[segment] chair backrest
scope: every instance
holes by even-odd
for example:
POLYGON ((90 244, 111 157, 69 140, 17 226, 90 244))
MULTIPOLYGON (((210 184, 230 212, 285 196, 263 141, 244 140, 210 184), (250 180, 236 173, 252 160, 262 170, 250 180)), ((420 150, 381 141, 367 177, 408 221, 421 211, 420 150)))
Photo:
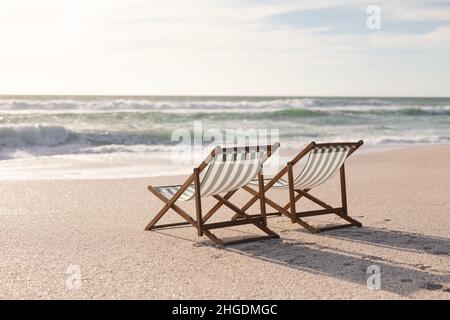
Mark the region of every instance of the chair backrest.
POLYGON ((206 167, 200 174, 200 192, 201 196, 206 196, 218 194, 234 190, 246 185, 257 176, 263 164, 271 154, 279 148, 279 142, 272 145, 237 147, 230 147, 226 148, 216 147, 210 157, 205 160, 206 167))
POLYGON ((314 144, 309 151, 294 167, 297 174, 294 180, 294 187, 301 189, 312 189, 330 180, 340 169, 348 156, 362 144, 362 141, 355 143, 344 143, 314 144))

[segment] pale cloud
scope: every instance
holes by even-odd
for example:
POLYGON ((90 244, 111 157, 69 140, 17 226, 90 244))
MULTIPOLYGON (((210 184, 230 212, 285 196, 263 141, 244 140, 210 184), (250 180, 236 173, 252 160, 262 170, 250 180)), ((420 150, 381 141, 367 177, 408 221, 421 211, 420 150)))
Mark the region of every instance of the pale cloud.
POLYGON ((410 0, 403 0, 393 1, 383 0, 380 5, 386 14, 384 18, 408 21, 449 21, 450 17, 450 3, 446 0, 422 0, 418 1, 410 0))
POLYGON ((373 37, 372 38, 371 44, 377 47, 392 48, 402 48, 428 50, 450 49, 450 26, 445 26, 443 27, 439 27, 427 33, 416 35, 400 35, 378 34, 373 37))
MULTIPOLYGON (((373 3, 366 0, 276 1, 238 1, 178 0, 154 1, 132 0, 28 0, 3 0, 0 4, 0 36, 2 43, 0 54, 0 69, 3 75, 0 79, 1 93, 138 94, 201 94, 324 95, 395 94, 386 88, 364 87, 364 72, 372 76, 372 70, 389 69, 384 66, 370 65, 372 48, 388 48, 415 51, 422 42, 428 44, 431 50, 448 50, 449 29, 443 26, 424 34, 389 34, 382 31, 359 34, 340 34, 324 33, 325 27, 305 29, 271 25, 266 22, 272 16, 290 12, 350 6, 361 8, 373 3)), ((416 1, 380 1, 384 18, 404 20, 439 20, 449 8, 445 6, 428 5, 416 1)), ((398 88, 398 94, 410 91, 413 84, 405 83, 410 87, 398 88)), ((423 94, 437 94, 425 88, 423 94)), ((447 72, 447 65, 438 72, 447 72)), ((450 76, 441 73, 441 79, 450 76)), ((402 75, 388 74, 393 77, 402 75)))

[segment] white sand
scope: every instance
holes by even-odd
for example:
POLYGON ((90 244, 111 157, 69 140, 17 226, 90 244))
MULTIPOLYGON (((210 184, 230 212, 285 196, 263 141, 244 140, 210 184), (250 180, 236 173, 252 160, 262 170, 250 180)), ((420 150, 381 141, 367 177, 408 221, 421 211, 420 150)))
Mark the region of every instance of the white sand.
MULTIPOLYGON (((282 239, 249 243, 225 248, 212 245, 208 238, 198 238, 193 227, 156 231, 143 231, 144 227, 163 204, 145 189, 148 184, 183 182, 181 177, 109 180, 0 181, 0 298, 142 298, 146 299, 173 298, 209 298, 350 299, 411 298, 450 299, 450 145, 435 145, 352 156, 347 166, 350 215, 361 221, 364 228, 351 228, 313 235, 282 217, 270 218, 269 225, 282 239), (367 268, 372 265, 381 267, 381 290, 367 289, 367 268), (71 264, 81 271, 81 289, 67 288, 67 269, 71 264)), ((333 204, 339 205, 339 184, 335 181, 312 193, 333 204)), ((219 236, 234 236, 259 232, 254 226, 245 226, 216 231, 219 236)), ((316 225, 338 222, 335 218, 322 216, 307 220, 316 225)), ((270 197, 282 202, 287 198, 286 191, 269 192, 270 197)), ((233 200, 241 204, 249 197, 246 193, 240 192, 233 200)), ((170 212, 164 221, 180 221, 176 213, 170 212)), ((225 210, 218 213, 217 218, 227 219, 231 214, 225 210)), ((190 202, 182 206, 193 213, 194 204, 190 202)), ((316 208, 305 201, 299 208, 316 208)), ((203 203, 209 208, 215 201, 211 198, 203 203)))

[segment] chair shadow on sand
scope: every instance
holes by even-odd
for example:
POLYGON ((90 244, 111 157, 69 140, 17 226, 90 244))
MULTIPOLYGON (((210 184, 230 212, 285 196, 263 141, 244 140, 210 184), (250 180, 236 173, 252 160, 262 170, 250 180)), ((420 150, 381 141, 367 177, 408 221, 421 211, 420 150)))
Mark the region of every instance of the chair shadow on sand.
POLYGON ((359 256, 355 253, 347 252, 335 249, 330 249, 310 243, 285 238, 284 240, 272 240, 245 244, 222 249, 250 257, 281 265, 298 270, 319 274, 362 285, 367 287, 367 281, 370 276, 367 272, 369 266, 374 265, 380 267, 381 281, 381 290, 407 296, 421 289, 450 291, 450 274, 441 274, 429 272, 410 266, 403 266, 395 264, 370 256, 359 256))
MULTIPOLYGON (((360 255, 356 252, 345 251, 333 248, 328 248, 314 243, 283 237, 283 239, 276 239, 224 247, 215 245, 216 250, 223 250, 298 270, 327 276, 361 285, 367 287, 367 281, 370 276, 367 272, 369 266, 374 265, 380 267, 381 281, 381 290, 407 296, 419 290, 437 290, 446 292, 450 294, 450 273, 434 272, 430 270, 422 270, 418 267, 385 261, 373 256, 360 255)), ((349 229, 345 231, 335 231, 326 234, 331 237, 345 237, 349 229)), ((198 242, 188 239, 198 247, 212 245, 208 240, 198 242)), ((189 240, 184 237, 164 232, 160 232, 166 235, 185 240, 189 240)), ((428 236, 416 234, 416 237, 428 238, 428 236)), ((400 237, 395 230, 393 237, 400 237)), ((412 244, 406 249, 415 249, 412 244)), ((445 239, 441 239, 440 245, 445 243, 445 239)), ((391 232, 384 230, 382 234, 391 232)), ((369 234, 371 229, 367 228, 369 234)), ((388 243, 389 239, 384 239, 388 243)))
POLYGON ((393 249, 437 255, 450 256, 450 239, 439 237, 401 231, 377 228, 369 227, 364 227, 362 228, 358 228, 348 229, 344 231, 337 231, 325 233, 321 235, 337 239, 341 239, 361 243, 383 247, 393 249))

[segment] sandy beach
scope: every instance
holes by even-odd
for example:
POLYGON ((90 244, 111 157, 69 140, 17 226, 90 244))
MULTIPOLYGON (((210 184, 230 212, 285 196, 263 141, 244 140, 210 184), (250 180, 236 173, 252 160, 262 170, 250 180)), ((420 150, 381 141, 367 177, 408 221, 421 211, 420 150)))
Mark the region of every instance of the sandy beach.
MULTIPOLYGON (((450 299, 450 165, 450 145, 427 145, 358 154, 350 158, 347 164, 349 214, 363 223, 363 227, 330 231, 319 235, 310 234, 284 217, 269 218, 269 225, 282 239, 256 242, 226 247, 215 246, 205 237, 199 239, 193 227, 154 231, 143 231, 144 227, 163 204, 147 191, 147 184, 181 183, 183 176, 129 179, 0 181, 0 299, 74 299, 118 299, 421 299, 450 299), (381 271, 381 290, 372 290, 367 288, 367 267, 377 265, 381 271), (74 269, 79 270, 81 278, 77 289, 66 285, 74 269)), ((339 204, 339 187, 337 179, 312 192, 332 204, 339 204)), ((251 225, 216 231, 223 237, 233 237, 260 232, 251 225)), ((340 221, 325 217, 307 219, 316 226, 340 221)), ((287 191, 269 191, 269 196, 283 202, 287 199, 287 191)), ((250 196, 240 190, 233 200, 242 205, 250 196)), ((166 216, 165 221, 182 221, 174 212, 166 216)), ((232 214, 223 209, 216 218, 227 219, 232 214)), ((181 205, 193 214, 194 201, 181 205)), ((307 201, 299 202, 305 210, 316 208, 307 201)), ((212 197, 204 201, 205 209, 216 203, 212 197)))

